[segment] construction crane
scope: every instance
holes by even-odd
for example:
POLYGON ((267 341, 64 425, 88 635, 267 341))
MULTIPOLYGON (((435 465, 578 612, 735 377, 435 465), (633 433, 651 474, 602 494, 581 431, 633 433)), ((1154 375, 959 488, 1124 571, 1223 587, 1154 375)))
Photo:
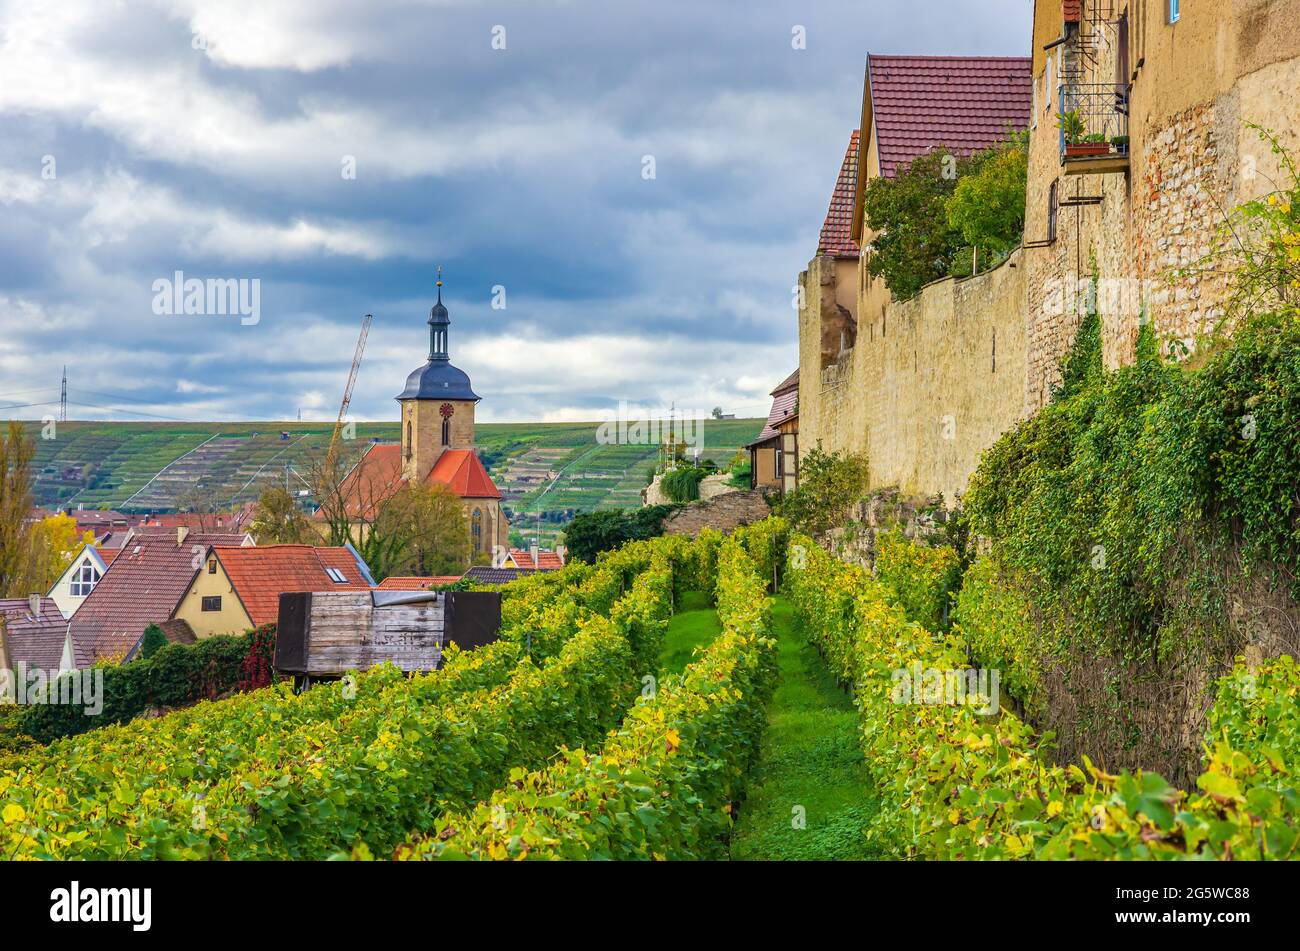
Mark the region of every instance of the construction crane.
POLYGON ((359 369, 368 335, 373 319, 372 314, 366 314, 363 319, 350 372, 325 460, 324 471, 331 474, 337 452, 337 448, 359 369))

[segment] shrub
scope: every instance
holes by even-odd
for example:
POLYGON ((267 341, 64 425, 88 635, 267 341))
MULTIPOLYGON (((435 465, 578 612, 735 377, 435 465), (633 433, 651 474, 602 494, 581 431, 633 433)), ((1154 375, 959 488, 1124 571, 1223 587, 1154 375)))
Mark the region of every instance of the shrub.
POLYGON ((826 453, 817 444, 800 461, 800 479, 797 489, 785 494, 775 510, 787 519, 792 530, 818 537, 842 523, 851 505, 861 499, 866 492, 869 479, 868 461, 864 455, 837 451, 826 453))
POLYGON ((563 752, 554 764, 542 771, 512 770, 509 783, 473 811, 441 817, 429 836, 415 839, 397 850, 399 859, 713 859, 725 857, 734 804, 743 796, 745 773, 756 753, 765 722, 764 703, 775 676, 774 650, 763 580, 741 544, 733 539, 722 545, 718 574, 718 609, 724 632, 680 675, 667 677, 653 696, 637 702, 597 755, 581 749, 563 752))

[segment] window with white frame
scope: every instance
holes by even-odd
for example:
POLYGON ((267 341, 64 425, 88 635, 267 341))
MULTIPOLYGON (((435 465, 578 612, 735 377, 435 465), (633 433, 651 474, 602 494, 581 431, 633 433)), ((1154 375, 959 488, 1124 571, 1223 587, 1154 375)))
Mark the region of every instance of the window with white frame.
POLYGON ((89 595, 101 576, 94 563, 90 559, 86 559, 76 570, 72 577, 70 589, 72 597, 84 597, 89 595))

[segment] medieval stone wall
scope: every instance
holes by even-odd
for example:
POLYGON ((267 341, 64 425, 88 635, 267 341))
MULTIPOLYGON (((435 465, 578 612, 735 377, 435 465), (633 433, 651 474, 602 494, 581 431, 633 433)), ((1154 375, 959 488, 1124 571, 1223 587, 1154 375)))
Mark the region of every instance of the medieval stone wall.
MULTIPOLYGON (((1103 363, 1111 371, 1134 360, 1140 326, 1149 320, 1163 354, 1195 351, 1198 337, 1221 323, 1227 286, 1221 276, 1176 273, 1209 252, 1226 214, 1241 201, 1261 196, 1283 181, 1276 159, 1249 124, 1263 124, 1300 156, 1300 35, 1294 31, 1300 0, 1225 0, 1218 10, 1189 4, 1179 25, 1145 17, 1129 48, 1135 67, 1129 110, 1131 164, 1127 173, 1064 175, 1056 118, 1060 86, 1073 62, 1068 43, 1035 55, 1035 93, 1026 199, 1025 247, 995 271, 962 281, 938 281, 907 302, 893 302, 880 282, 860 274, 853 350, 831 356, 824 324, 839 283, 818 258, 800 278, 805 298, 800 311, 800 447, 868 453, 873 488, 895 486, 914 499, 942 494, 949 505, 963 489, 984 448, 1049 400, 1092 294, 1102 324, 1103 363), (1059 201, 1054 237, 1048 233, 1052 190, 1059 201)), ((1096 52, 1093 81, 1108 82, 1117 75, 1115 47, 1104 45, 1096 52)), ((1059 8, 1040 8, 1035 37, 1055 37, 1061 29, 1059 8)))

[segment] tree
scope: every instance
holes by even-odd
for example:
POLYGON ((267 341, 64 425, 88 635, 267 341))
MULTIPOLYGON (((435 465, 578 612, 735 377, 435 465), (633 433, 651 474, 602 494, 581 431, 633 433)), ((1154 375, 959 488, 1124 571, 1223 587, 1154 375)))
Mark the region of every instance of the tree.
POLYGON ((872 277, 883 277, 893 296, 901 300, 912 297, 926 284, 948 274, 952 261, 961 244, 960 232, 949 223, 945 207, 955 188, 957 160, 947 148, 938 148, 899 168, 893 178, 877 177, 868 182, 863 196, 868 228, 876 233, 870 244, 868 270, 872 277))
POLYGON ((321 544, 322 537, 313 527, 308 517, 291 494, 281 487, 272 485, 265 489, 259 499, 256 515, 251 526, 251 531, 258 544, 321 544))
POLYGON ((798 487, 784 496, 778 506, 778 512, 787 518, 796 529, 814 537, 820 536, 843 522, 850 506, 865 495, 869 481, 868 459, 865 455, 837 451, 827 454, 818 444, 800 459, 798 487))
POLYGON ((565 527, 564 542, 570 558, 593 564, 600 552, 615 549, 629 541, 654 537, 662 535, 664 519, 681 506, 670 504, 661 504, 639 508, 630 511, 608 510, 579 514, 565 527))
POLYGON ((1028 132, 1018 132, 999 147, 989 150, 971 164, 975 170, 959 179, 946 207, 947 220, 950 226, 958 231, 966 245, 992 252, 997 259, 1003 257, 1021 243, 1024 229, 1028 155, 1028 132))
POLYGON ((139 655, 140 659, 146 659, 154 655, 157 651, 166 646, 169 642, 162 630, 157 624, 151 623, 146 628, 143 635, 139 655))
POLYGON ((722 419, 723 415, 724 415, 723 410, 720 406, 716 406, 711 410, 711 415, 713 419, 718 420, 722 419))
POLYGON ((359 550, 378 581, 396 573, 422 576, 461 574, 469 564, 472 545, 468 521, 462 500, 448 486, 405 483, 378 506, 374 519, 366 526, 359 550))
POLYGON ((44 592, 60 577, 84 546, 95 544, 94 532, 87 531, 77 535, 76 519, 61 512, 30 524, 27 540, 30 556, 30 579, 28 583, 29 593, 36 591, 44 592))
POLYGON ((33 542, 31 461, 34 455, 34 443, 27 437, 18 421, 10 420, 6 435, 0 435, 0 597, 24 597, 36 590, 44 591, 48 586, 40 586, 42 572, 33 542))

